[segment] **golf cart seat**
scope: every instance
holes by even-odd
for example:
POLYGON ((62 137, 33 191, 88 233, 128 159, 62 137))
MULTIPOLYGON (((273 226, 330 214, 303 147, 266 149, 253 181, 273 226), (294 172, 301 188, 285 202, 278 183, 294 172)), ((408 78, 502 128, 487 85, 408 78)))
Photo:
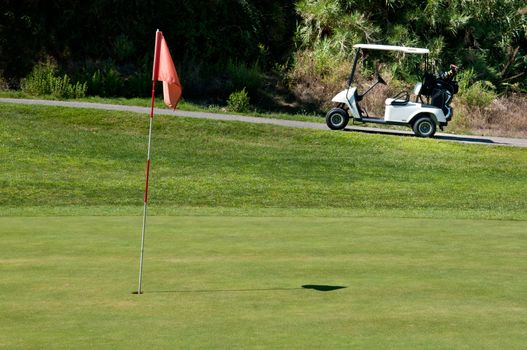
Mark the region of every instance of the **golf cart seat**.
MULTIPOLYGON (((390 98, 386 99, 385 104, 386 105, 399 106, 403 106, 407 105, 410 99, 410 94, 406 91, 402 91, 392 98, 390 98)), ((419 96, 420 96, 420 92, 422 87, 422 83, 418 82, 414 88, 413 93, 413 94, 417 96, 416 99, 416 103, 419 96)))
POLYGON ((415 102, 419 102, 418 101, 421 97, 421 92, 423 85, 423 83, 421 82, 417 82, 414 88, 413 93, 416 97, 415 102))
POLYGON ((409 101, 409 93, 405 91, 402 91, 392 98, 390 98, 386 99, 385 103, 386 105, 401 106, 407 105, 409 101))

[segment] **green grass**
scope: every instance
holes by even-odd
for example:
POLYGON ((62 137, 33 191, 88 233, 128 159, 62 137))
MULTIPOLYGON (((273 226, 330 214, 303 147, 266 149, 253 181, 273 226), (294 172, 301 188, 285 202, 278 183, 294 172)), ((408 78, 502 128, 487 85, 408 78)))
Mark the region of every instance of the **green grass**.
POLYGON ((140 296, 130 294, 137 286, 140 217, 24 217, 0 218, 0 231, 2 238, 0 320, 0 348, 11 349, 52 348, 57 349, 125 349, 134 348, 223 349, 241 348, 291 349, 310 348, 343 349, 523 349, 527 341, 527 273, 524 266, 527 258, 527 233, 524 222, 378 218, 347 218, 163 217, 150 217, 147 233, 144 278, 144 294, 140 296), (324 292, 300 288, 304 285, 342 286, 347 288, 324 292))
MULTIPOLYGON (((279 213, 282 208, 299 211, 313 211, 317 215, 377 215, 480 218, 525 219, 527 215, 527 149, 456 144, 448 142, 393 136, 307 130, 261 125, 159 116, 155 118, 152 163, 151 206, 155 213, 164 214, 179 213, 184 208, 202 208, 213 211, 244 211, 257 212, 262 209, 279 213)), ((0 175, 0 203, 3 215, 19 215, 26 211, 33 216, 38 212, 58 213, 141 214, 148 117, 132 113, 3 104, 0 122, 0 152, 5 170, 0 175)))
POLYGON ((137 278, 148 117, 132 113, 0 104, 0 214, 1 253, 0 258, 0 349, 88 349, 168 348, 189 349, 299 349, 306 348, 351 349, 523 349, 527 341, 527 272, 524 267, 527 256, 526 149, 461 144, 396 136, 321 131, 160 116, 155 116, 150 201, 146 243, 144 295, 131 295, 137 287, 137 278), (346 288, 325 292, 301 288, 305 285, 342 286, 346 288))

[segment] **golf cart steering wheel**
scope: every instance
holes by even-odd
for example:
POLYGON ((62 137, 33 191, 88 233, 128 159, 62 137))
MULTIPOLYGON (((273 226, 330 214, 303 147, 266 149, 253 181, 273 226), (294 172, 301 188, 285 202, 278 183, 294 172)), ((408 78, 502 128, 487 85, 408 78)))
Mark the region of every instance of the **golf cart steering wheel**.
POLYGON ((381 74, 377 73, 377 78, 378 82, 384 85, 388 85, 387 84, 384 80, 380 75, 381 74))

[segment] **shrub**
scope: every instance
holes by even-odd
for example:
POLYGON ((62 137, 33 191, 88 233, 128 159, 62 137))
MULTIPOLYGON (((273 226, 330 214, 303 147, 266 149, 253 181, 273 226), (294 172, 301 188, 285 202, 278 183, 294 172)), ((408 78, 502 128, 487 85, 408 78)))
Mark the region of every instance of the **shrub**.
POLYGON ((51 95, 60 98, 77 98, 84 97, 87 89, 86 83, 82 83, 78 82, 74 84, 70 83, 70 79, 66 74, 62 77, 55 77, 51 78, 49 82, 51 90, 51 95))
POLYGON ((1 74, 0 75, 0 91, 5 91, 9 90, 9 86, 7 82, 1 74))
POLYGON ((231 62, 229 62, 226 69, 228 77, 230 82, 228 87, 230 91, 240 91, 242 88, 248 92, 252 96, 256 96, 257 92, 260 87, 262 83, 262 74, 259 68, 256 64, 252 66, 247 66, 243 64, 239 64, 231 62))
POLYGON ((459 93, 458 97, 463 104, 470 108, 473 107, 485 108, 491 105, 492 103, 497 97, 496 93, 494 92, 495 88, 489 81, 478 81, 474 82, 474 71, 470 69, 460 73, 458 77, 459 89, 459 93))
POLYGON ((244 88, 240 91, 234 92, 230 94, 228 99, 227 101, 228 109, 233 112, 247 112, 249 109, 250 105, 250 101, 249 97, 245 88, 244 88))
POLYGON ((147 96, 151 89, 151 79, 152 75, 151 71, 147 70, 140 70, 135 73, 124 80, 124 90, 122 95, 128 97, 147 96))
POLYGON ((88 92, 90 95, 109 96, 125 95, 123 89, 123 80, 121 75, 111 60, 103 63, 99 67, 95 69, 88 79, 88 92))
POLYGON ((481 81, 477 81, 466 90, 460 94, 460 98, 465 102, 468 107, 477 107, 484 108, 490 106, 497 96, 489 87, 485 82, 481 81))
POLYGON ((58 71, 56 63, 49 59, 47 61, 37 64, 26 78, 21 81, 21 87, 22 91, 30 95, 40 96, 49 95, 59 98, 77 98, 84 97, 86 93, 87 87, 86 83, 82 83, 78 82, 73 84, 67 75, 62 76, 58 76, 58 71))
POLYGON ((46 62, 42 62, 38 64, 34 67, 32 71, 26 78, 21 81, 21 87, 22 91, 31 95, 47 95, 51 94, 51 89, 52 81, 55 76, 57 68, 55 64, 48 59, 46 62))

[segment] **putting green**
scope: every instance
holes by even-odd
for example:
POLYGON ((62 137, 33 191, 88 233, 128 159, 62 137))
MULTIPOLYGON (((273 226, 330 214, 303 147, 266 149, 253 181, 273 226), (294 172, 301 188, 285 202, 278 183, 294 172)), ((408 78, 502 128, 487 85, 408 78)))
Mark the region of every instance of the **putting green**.
POLYGON ((86 348, 109 349, 132 348, 267 348, 448 349, 523 349, 527 343, 527 269, 527 224, 520 221, 372 218, 182 216, 149 218, 145 252, 144 294, 140 296, 130 294, 137 286, 138 260, 141 217, 0 217, 1 252, 0 259, 0 348, 13 349, 51 348, 56 349, 86 348))

